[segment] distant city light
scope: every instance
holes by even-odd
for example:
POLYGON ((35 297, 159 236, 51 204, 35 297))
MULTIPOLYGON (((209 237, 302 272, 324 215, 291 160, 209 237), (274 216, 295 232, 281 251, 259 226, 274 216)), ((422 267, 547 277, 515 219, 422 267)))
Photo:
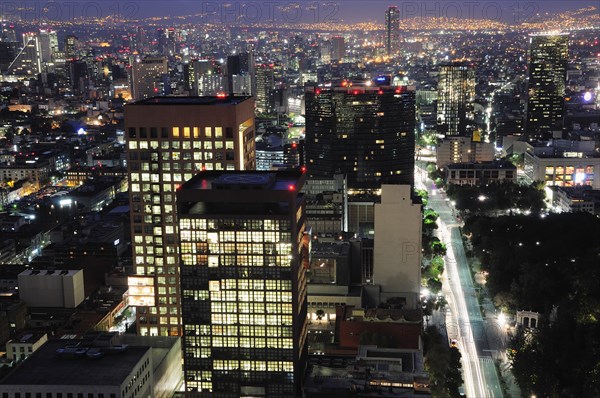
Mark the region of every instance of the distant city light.
POLYGON ((584 101, 588 102, 591 101, 592 97, 592 93, 588 91, 589 92, 585 92, 583 97, 584 101))
POLYGON ((84 135, 88 133, 82 128, 81 128, 77 131, 78 135, 84 135))

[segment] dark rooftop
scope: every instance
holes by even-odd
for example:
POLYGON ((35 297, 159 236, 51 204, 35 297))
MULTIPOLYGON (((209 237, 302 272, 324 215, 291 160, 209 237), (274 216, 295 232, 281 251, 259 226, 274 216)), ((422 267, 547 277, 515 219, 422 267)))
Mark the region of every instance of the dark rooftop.
POLYGON ((226 95, 224 96, 205 96, 201 97, 185 96, 164 96, 154 97, 138 101, 126 106, 145 105, 236 105, 253 97, 247 96, 232 96, 226 95))
POLYGON ((499 161, 486 162, 476 163, 458 163, 448 164, 446 167, 449 169, 456 169, 460 170, 471 169, 475 170, 494 169, 498 169, 502 168, 503 169, 516 170, 516 166, 510 162, 501 160, 499 161))
POLYGON ((286 170, 282 171, 204 171, 199 173, 183 185, 180 190, 203 190, 228 189, 286 191, 294 191, 300 188, 304 182, 303 173, 298 170, 286 170))
POLYGON ((120 386, 136 365, 151 347, 145 346, 129 346, 125 352, 105 355, 99 358, 90 359, 84 356, 80 358, 76 357, 72 358, 60 357, 56 354, 57 349, 75 345, 82 342, 81 340, 58 339, 60 340, 50 340, 36 351, 24 362, 0 382, 0 385, 101 385, 120 386))

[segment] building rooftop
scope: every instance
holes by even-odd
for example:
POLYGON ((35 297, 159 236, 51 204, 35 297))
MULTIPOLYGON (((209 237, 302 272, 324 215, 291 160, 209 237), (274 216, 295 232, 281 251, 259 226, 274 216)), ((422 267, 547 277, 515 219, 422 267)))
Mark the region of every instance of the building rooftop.
POLYGON ((516 166, 510 162, 506 161, 491 161, 493 162, 469 163, 458 163, 448 164, 446 167, 449 169, 463 170, 468 169, 474 170, 497 169, 503 169, 516 170, 516 166))
POLYGON ((302 171, 296 170, 285 170, 283 171, 205 171, 198 174, 183 185, 180 190, 263 190, 276 191, 294 191, 300 188, 304 181, 304 175, 302 171))
POLYGON ((19 276, 72 276, 83 271, 81 270, 59 270, 61 269, 55 270, 33 270, 29 269, 20 273, 19 276))
POLYGON ((59 357, 56 351, 67 346, 75 346, 83 340, 74 340, 62 339, 49 341, 35 352, 24 362, 0 382, 1 385, 103 385, 120 386, 135 366, 151 347, 145 346, 129 346, 125 351, 96 358, 79 357, 75 356, 71 358, 59 357))
POLYGON ((23 344, 27 343, 32 344, 36 342, 42 338, 47 334, 43 332, 33 331, 23 331, 13 338, 11 340, 12 343, 19 343, 23 344))
POLYGON ((200 97, 186 96, 166 96, 154 97, 138 101, 126 106, 145 105, 236 105, 253 97, 250 96, 234 96, 224 95, 222 96, 204 96, 200 97))

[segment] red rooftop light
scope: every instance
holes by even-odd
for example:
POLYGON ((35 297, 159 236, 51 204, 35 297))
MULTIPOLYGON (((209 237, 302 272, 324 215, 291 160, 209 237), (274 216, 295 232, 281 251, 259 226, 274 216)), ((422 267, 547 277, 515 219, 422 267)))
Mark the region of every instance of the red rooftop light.
POLYGON ((291 184, 288 186, 288 190, 291 191, 295 191, 296 188, 295 185, 291 184))
POLYGON ((315 92, 316 94, 320 94, 321 92, 321 90, 320 89, 316 89, 315 92))
POLYGON ((223 92, 219 92, 218 94, 217 92, 217 97, 220 98, 226 98, 227 96, 227 94, 223 92))
POLYGON ((292 143, 292 148, 296 148, 297 147, 297 143, 295 142, 292 143))
POLYGON ((302 166, 300 170, 301 170, 302 173, 306 173, 307 169, 306 166, 302 166))

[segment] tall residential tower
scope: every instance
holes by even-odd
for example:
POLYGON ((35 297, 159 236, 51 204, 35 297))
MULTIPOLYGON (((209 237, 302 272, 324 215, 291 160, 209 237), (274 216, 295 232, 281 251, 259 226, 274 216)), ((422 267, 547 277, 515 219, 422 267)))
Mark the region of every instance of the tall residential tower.
POLYGON ((128 150, 128 161, 134 276, 129 277, 129 289, 130 305, 137 307, 137 317, 138 333, 142 335, 181 335, 179 275, 178 228, 175 203, 176 190, 186 181, 202 170, 251 170, 255 168, 254 141, 254 101, 247 97, 157 97, 125 106, 125 121, 128 150))

